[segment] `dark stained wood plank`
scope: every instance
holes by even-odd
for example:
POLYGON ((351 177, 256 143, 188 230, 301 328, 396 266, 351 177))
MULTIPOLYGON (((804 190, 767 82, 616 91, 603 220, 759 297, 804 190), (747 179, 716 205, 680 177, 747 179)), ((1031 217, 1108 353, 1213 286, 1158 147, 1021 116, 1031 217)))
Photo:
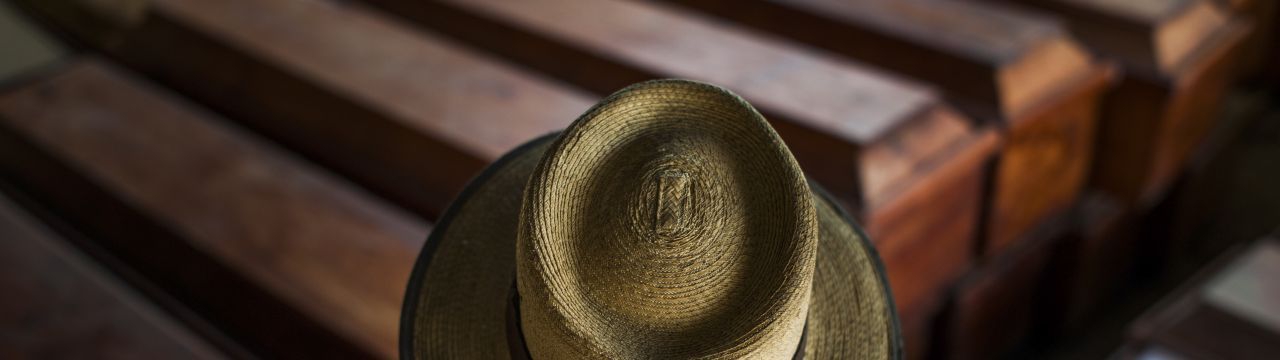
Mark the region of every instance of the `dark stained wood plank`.
POLYGON ((758 107, 777 129, 806 171, 854 209, 881 248, 897 300, 909 309, 930 298, 969 264, 983 179, 982 168, 993 146, 994 136, 983 129, 972 130, 963 116, 946 107, 932 91, 918 84, 897 79, 821 53, 742 28, 719 23, 673 7, 641 2, 549 0, 525 1, 457 1, 435 2, 376 0, 372 2, 423 25, 597 93, 606 94, 631 83, 657 77, 680 77, 706 81, 728 87, 758 107))
POLYGON ((427 226, 353 186, 264 143, 261 139, 222 124, 223 120, 97 60, 86 60, 51 78, 0 96, 0 173, 94 239, 99 245, 252 350, 267 356, 345 357, 395 357, 400 304, 412 263, 428 230, 427 226))
POLYGON ((1280 60, 1274 56, 1278 47, 1274 45, 1277 38, 1277 16, 1280 16, 1280 2, 1261 0, 1215 0, 1213 1, 1229 11, 1234 17, 1251 20, 1254 29, 1243 42, 1241 73, 1251 80, 1265 76, 1280 64, 1280 60))
POLYGON ((1006 358, 1030 336, 1037 323, 1038 304, 1046 299, 1040 294, 1049 285, 1054 285, 1047 276, 1051 257, 1054 253, 1056 243, 1073 226, 1071 213, 1065 212, 1040 224, 1008 251, 991 258, 965 277, 957 284, 955 295, 942 315, 938 353, 946 354, 948 359, 993 359, 1006 358))
POLYGON ((742 1, 710 0, 668 0, 692 8, 697 9, 870 63, 941 87, 960 104, 1002 122, 1014 123, 1025 117, 1022 113, 1076 85, 1080 78, 1096 71, 1089 57, 1055 19, 1004 7, 963 1, 881 0, 846 1, 834 0, 764 0, 742 1))
POLYGON ((1072 32, 1096 51, 1124 62, 1127 66, 1140 68, 1145 71, 1164 74, 1173 74, 1193 60, 1195 53, 1216 33, 1232 20, 1208 0, 1139 0, 1135 1, 1099 0, 1022 0, 1026 4, 1048 10, 1067 19, 1072 32))
POLYGON ((1132 277, 1136 257, 1142 254, 1137 247, 1137 230, 1134 215, 1130 213, 1116 200, 1100 192, 1090 192, 1082 197, 1072 212, 1071 226, 1054 241, 1046 282, 1046 288, 1039 311, 1044 330, 1051 334, 1077 333, 1093 314, 1132 277))
POLYGON ((878 66, 941 87, 948 99, 979 119, 997 124, 1004 130, 1006 141, 999 152, 984 218, 983 252, 989 255, 999 253, 1042 221, 1066 211, 1085 183, 1093 155, 1094 132, 1099 98, 1111 77, 1111 67, 1095 63, 1057 20, 997 5, 962 1, 880 0, 845 1, 839 0, 669 0, 684 6, 696 9, 878 66))
POLYGON ((1105 190, 1127 205, 1152 206, 1167 190, 1206 134, 1214 125, 1216 112, 1222 96, 1237 74, 1243 44, 1251 30, 1249 23, 1233 20, 1211 3, 1201 0, 1027 0, 1020 3, 1052 11, 1068 20, 1072 32, 1094 51, 1124 64, 1123 76, 1103 100, 1096 160, 1090 186, 1105 190))
MULTIPOLYGON (((326 1, 256 0, 203 1, 195 0, 151 0, 147 15, 133 24, 110 28, 117 34, 112 41, 95 42, 113 56, 265 134, 427 218, 437 216, 471 176, 506 151, 527 140, 562 128, 587 109, 596 99, 487 58, 430 33, 413 30, 356 4, 338 4, 326 1)), ((79 9, 61 9, 47 2, 28 2, 28 6, 55 22, 74 30, 79 9)), ((87 40, 104 29, 75 32, 87 40)))
POLYGON ((1280 240, 1267 236, 1245 245, 1238 246, 1210 263, 1132 323, 1128 331, 1131 342, 1157 345, 1192 359, 1270 359, 1280 352, 1280 323, 1275 315, 1277 287, 1273 277, 1280 268, 1280 240))
POLYGON ((6 197, 0 196, 0 288, 5 293, 0 298, 0 357, 8 359, 57 359, 78 358, 118 359, 160 358, 181 359, 220 359, 226 357, 190 330, 141 297, 121 281, 109 275, 106 269, 91 260, 6 197))

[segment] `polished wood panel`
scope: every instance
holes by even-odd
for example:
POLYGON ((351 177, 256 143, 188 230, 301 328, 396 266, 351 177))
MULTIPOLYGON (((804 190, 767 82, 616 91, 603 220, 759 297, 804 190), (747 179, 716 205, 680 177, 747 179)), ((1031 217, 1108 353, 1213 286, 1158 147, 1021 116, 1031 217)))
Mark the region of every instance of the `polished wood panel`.
POLYGON ((413 261, 428 230, 425 224, 362 191, 241 130, 226 126, 224 120, 98 60, 85 60, 48 79, 0 96, 0 168, 5 176, 148 279, 253 350, 267 356, 298 356, 332 358, 395 357, 401 299, 413 261))
MULTIPOLYGON (((390 18, 354 4, 338 4, 326 1, 254 0, 203 1, 195 0, 155 0, 137 24, 116 26, 114 40, 98 42, 101 48, 128 64, 209 105, 427 218, 435 218, 465 183, 486 164, 524 141, 562 128, 592 105, 594 98, 494 61, 438 36, 405 27, 390 18)), ((75 29, 77 9, 61 9, 46 1, 27 4, 59 23, 75 29)), ((88 40, 103 29, 75 32, 88 40)))
POLYGON ((1095 63, 1057 20, 992 4, 958 1, 882 0, 860 1, 820 0, 772 0, 740 1, 712 0, 670 0, 685 6, 697 9, 844 55, 941 87, 947 98, 980 120, 996 124, 1005 132, 1006 142, 998 154, 986 210, 983 253, 995 255, 1044 220, 1066 211, 1086 182, 1093 155, 1094 131, 1100 95, 1112 76, 1110 66, 1095 63))
POLYGON ((643 2, 552 0, 518 1, 456 1, 434 2, 374 0, 376 4, 431 28, 599 94, 607 94, 633 82, 662 77, 692 78, 726 86, 754 104, 769 118, 807 172, 853 208, 881 248, 898 302, 908 308, 931 297, 970 262, 983 176, 981 170, 995 142, 994 135, 982 129, 973 130, 963 116, 948 108, 929 88, 745 29, 719 23, 673 7, 643 2), (930 257, 916 256, 916 252, 930 252, 930 257))
POLYGON ((91 260, 8 198, 0 195, 0 289, 5 293, 0 298, 0 351, 0 357, 8 359, 57 359, 78 358, 113 359, 163 358, 178 359, 221 359, 227 357, 196 333, 175 320, 91 260))
POLYGON ((1051 11, 1066 18, 1073 33, 1092 49, 1124 65, 1123 76, 1104 99, 1096 159, 1091 184, 1108 192, 1124 203, 1150 206, 1163 195, 1208 131, 1213 127, 1216 111, 1227 86, 1233 82, 1240 61, 1241 47, 1251 30, 1248 23, 1233 20, 1214 5, 1202 0, 1145 0, 1136 2, 1117 0, 1028 0, 1020 3, 1051 11))

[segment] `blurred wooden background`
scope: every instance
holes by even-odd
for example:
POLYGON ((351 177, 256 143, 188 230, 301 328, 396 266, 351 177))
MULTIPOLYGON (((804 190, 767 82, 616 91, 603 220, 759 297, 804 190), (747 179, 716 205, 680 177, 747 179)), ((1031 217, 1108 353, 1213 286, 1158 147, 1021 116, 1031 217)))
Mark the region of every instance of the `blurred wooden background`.
POLYGON ((400 305, 410 268, 434 220, 470 177, 510 148, 566 125, 600 98, 631 83, 654 78, 690 78, 726 86, 751 102, 772 122, 805 169, 849 207, 873 238, 887 266, 911 359, 1084 358, 1105 356, 1120 347, 1126 322, 1219 252, 1261 236, 1280 222, 1280 145, 1276 5, 1272 0, 669 0, 665 1, 577 0, 11 0, 0 7, 0 292, 0 358, 216 358, 229 357, 396 358, 400 305))

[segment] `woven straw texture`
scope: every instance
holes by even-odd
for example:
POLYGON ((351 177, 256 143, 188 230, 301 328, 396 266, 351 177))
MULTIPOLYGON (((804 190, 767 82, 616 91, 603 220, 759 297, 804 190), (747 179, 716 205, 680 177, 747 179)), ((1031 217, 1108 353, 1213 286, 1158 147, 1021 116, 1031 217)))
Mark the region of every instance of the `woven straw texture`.
POLYGON ((439 221, 415 267, 406 296, 401 342, 403 358, 511 358, 507 312, 514 282, 519 286, 520 323, 525 343, 533 358, 792 358, 803 332, 805 358, 901 359, 897 321, 878 256, 850 219, 814 185, 807 185, 796 164, 775 133, 749 105, 726 91, 705 84, 667 80, 640 84, 614 94, 574 123, 562 136, 540 138, 506 155, 473 181, 439 221))
POLYGON ((641 83, 610 97, 571 125, 546 155, 527 186, 517 253, 517 270, 523 330, 530 354, 536 358, 698 358, 787 357, 798 349, 809 302, 817 236, 815 208, 802 172, 779 138, 761 117, 734 95, 711 86, 681 80, 641 83))
POLYGON ((867 239, 854 227, 852 220, 835 206, 826 195, 816 202, 820 227, 820 237, 813 292, 808 317, 805 353, 805 359, 895 359, 900 357, 897 322, 892 300, 888 296, 887 280, 874 250, 867 239))
POLYGON ((480 177, 474 180, 440 220, 424 247, 423 254, 416 265, 407 290, 402 332, 402 357, 408 359, 509 359, 505 315, 515 274, 515 241, 520 208, 525 184, 552 139, 544 138, 522 147, 495 163, 480 177))

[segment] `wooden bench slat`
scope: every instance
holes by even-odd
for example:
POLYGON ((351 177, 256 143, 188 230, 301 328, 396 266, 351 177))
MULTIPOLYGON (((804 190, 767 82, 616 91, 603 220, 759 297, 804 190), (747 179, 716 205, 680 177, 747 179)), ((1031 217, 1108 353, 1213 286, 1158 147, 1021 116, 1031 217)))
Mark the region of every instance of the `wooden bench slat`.
POLYGON ((1097 51, 1124 61, 1128 66, 1140 68, 1144 71, 1169 74, 1176 73, 1190 61, 1194 61, 1195 52, 1204 47, 1206 41, 1232 20, 1213 4, 1203 0, 1149 0, 1127 1, 1103 0, 1028 0, 1028 4, 1051 10, 1069 20, 1073 32, 1097 51))
POLYGON ((1000 122, 1015 123, 1028 117, 1023 113, 1068 89, 1079 86, 1080 79, 1095 71, 1087 54, 1067 36, 1065 29, 1054 19, 1012 9, 963 1, 882 0, 847 1, 833 0, 756 0, 743 2, 716 0, 668 0, 835 52, 939 86, 960 105, 971 111, 1000 122))
POLYGON ((1251 30, 1248 24, 1231 18, 1206 0, 1144 0, 1135 2, 1116 0, 1026 0, 1021 3, 1051 11, 1067 19, 1072 32, 1093 50, 1124 64, 1124 75, 1104 100, 1097 153, 1107 155, 1097 157, 1091 180, 1092 186, 1105 190, 1127 205, 1151 206, 1168 188, 1214 123, 1215 114, 1222 96, 1235 76, 1244 42, 1251 30))
POLYGON ((0 297, 0 335, 0 357, 15 359, 40 358, 144 358, 221 359, 227 357, 215 347, 144 299, 119 280, 109 275, 107 270, 73 248, 66 241, 6 197, 0 195, 0 287, 5 295, 0 297))
POLYGON ((400 304, 413 260, 428 229, 426 225, 344 182, 322 172, 244 132, 222 125, 218 118, 96 60, 87 60, 54 77, 0 96, 0 127, 9 139, 0 158, 7 173, 97 239, 107 248, 205 315, 234 334, 244 334, 251 349, 277 355, 315 353, 331 356, 368 356, 395 357, 400 304), (322 329, 318 332, 307 330, 308 321, 322 329), (355 349, 340 347, 349 341, 355 349), (291 318, 289 311, 304 319, 291 318))
MULTIPOLYGON (((562 128, 586 110, 596 99, 477 54, 431 33, 413 30, 356 4, 338 4, 326 1, 250 0, 208 1, 152 0, 147 18, 139 24, 121 31, 114 43, 102 43, 107 52, 255 129, 430 219, 440 214, 460 188, 487 163, 527 140, 562 128)), ((45 9, 53 20, 73 21, 71 10, 45 9)), ((30 6, 41 9, 49 7, 38 3, 30 6)))

